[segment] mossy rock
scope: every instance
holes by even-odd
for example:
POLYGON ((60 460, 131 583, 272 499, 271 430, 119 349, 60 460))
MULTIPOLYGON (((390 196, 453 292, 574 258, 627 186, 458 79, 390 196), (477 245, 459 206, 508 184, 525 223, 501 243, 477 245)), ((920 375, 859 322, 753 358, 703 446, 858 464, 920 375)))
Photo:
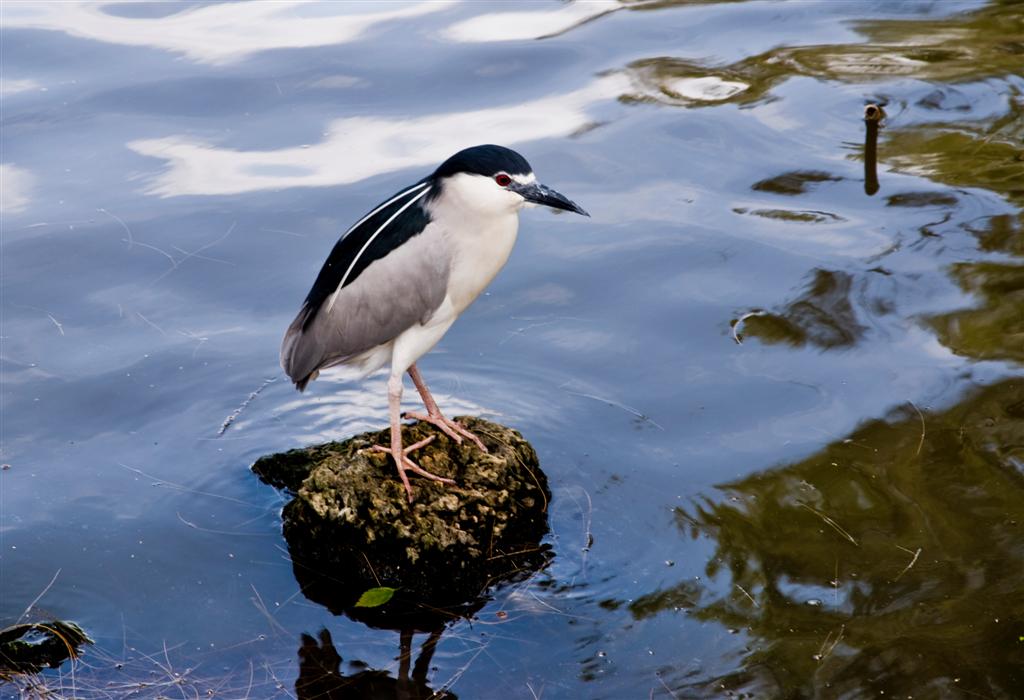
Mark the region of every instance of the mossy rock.
POLYGON ((95 643, 84 630, 73 622, 58 620, 53 621, 16 624, 0 630, 0 682, 11 682, 18 675, 39 673, 43 668, 56 668, 69 658, 77 657, 81 646, 95 643))
POLYGON ((283 509, 283 527, 296 576, 308 597, 337 613, 342 611, 371 623, 391 626, 426 617, 435 621, 416 622, 426 627, 436 625, 437 615, 463 614, 480 605, 488 586, 535 571, 549 559, 549 550, 540 543, 547 530, 547 509, 550 493, 534 449, 517 431, 479 418, 463 417, 458 420, 482 439, 490 452, 484 453, 468 440, 458 445, 431 425, 421 422, 403 427, 403 441, 408 445, 432 435, 435 440, 409 456, 426 470, 455 480, 456 486, 445 485, 410 475, 415 497, 410 505, 390 455, 368 449, 374 445, 390 445, 390 430, 366 433, 344 440, 263 457, 252 466, 255 473, 267 483, 290 490, 295 496, 283 509), (395 596, 380 608, 355 608, 361 593, 376 587, 396 588, 395 596))

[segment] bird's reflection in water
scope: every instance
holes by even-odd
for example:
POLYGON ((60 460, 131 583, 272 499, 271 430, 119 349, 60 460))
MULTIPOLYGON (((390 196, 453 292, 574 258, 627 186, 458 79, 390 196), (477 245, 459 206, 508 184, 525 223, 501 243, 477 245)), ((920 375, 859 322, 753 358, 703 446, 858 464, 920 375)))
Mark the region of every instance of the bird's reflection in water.
POLYGON ((319 634, 319 640, 308 634, 303 634, 298 652, 299 660, 299 674, 295 684, 296 694, 300 700, 417 700, 456 700, 457 696, 447 691, 435 691, 427 685, 427 676, 433 655, 442 633, 441 628, 431 631, 421 646, 414 662, 412 648, 413 628, 400 630, 398 678, 394 678, 388 671, 371 669, 361 670, 346 676, 341 669, 343 659, 334 644, 329 631, 323 628, 319 634))
POLYGON ((542 567, 550 558, 546 555, 507 559, 521 568, 495 575, 488 588, 475 597, 446 604, 427 604, 398 590, 386 604, 374 607, 361 607, 355 604, 364 586, 344 571, 319 561, 315 567, 294 557, 294 541, 289 539, 289 550, 293 557, 293 572, 304 596, 310 601, 322 606, 333 615, 342 615, 369 628, 398 631, 397 673, 393 676, 390 670, 372 669, 358 661, 349 660, 347 674, 342 671, 342 656, 334 644, 329 631, 323 628, 316 639, 311 634, 302 634, 298 651, 299 671, 295 686, 297 698, 311 700, 363 699, 372 700, 454 700, 456 695, 444 689, 436 690, 427 685, 434 653, 446 627, 460 620, 471 619, 490 599, 495 586, 521 579, 542 567), (413 642, 416 633, 427 635, 414 654, 413 642))

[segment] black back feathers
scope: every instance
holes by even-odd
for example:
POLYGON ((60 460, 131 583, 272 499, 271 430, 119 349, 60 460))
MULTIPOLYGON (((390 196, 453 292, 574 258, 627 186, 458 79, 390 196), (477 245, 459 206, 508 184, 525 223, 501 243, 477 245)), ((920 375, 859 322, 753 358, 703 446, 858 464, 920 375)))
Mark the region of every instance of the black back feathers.
POLYGON ((339 289, 352 283, 373 262, 382 258, 425 229, 430 220, 426 211, 421 205, 422 198, 431 188, 429 180, 423 180, 389 199, 373 210, 338 240, 319 273, 305 301, 305 306, 309 311, 303 323, 303 331, 313 321, 322 305, 339 289))

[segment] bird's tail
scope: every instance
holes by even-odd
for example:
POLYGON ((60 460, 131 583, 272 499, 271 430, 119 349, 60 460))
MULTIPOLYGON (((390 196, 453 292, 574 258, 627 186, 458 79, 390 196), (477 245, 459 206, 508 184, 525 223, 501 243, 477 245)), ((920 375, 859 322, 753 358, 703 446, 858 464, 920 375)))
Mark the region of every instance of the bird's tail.
POLYGON ((316 347, 315 337, 305 333, 304 328, 310 313, 310 308, 308 304, 304 304, 297 316, 289 326, 283 339, 280 354, 281 366, 300 392, 304 391, 309 382, 316 378, 319 373, 318 366, 321 360, 320 348, 316 347))

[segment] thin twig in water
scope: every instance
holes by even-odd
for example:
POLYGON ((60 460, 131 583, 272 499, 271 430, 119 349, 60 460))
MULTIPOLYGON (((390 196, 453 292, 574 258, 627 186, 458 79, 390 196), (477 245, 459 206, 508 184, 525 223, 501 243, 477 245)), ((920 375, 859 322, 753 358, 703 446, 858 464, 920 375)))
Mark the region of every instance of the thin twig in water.
POLYGON ((177 268, 178 261, 171 255, 159 247, 146 243, 140 241, 136 241, 135 244, 154 251, 166 257, 170 261, 171 269, 177 268))
POLYGON ((165 486, 191 494, 215 498, 255 508, 262 508, 262 506, 223 495, 191 489, 180 484, 164 480, 122 463, 118 462, 118 466, 154 481, 154 486, 165 486))
POLYGON ((197 343, 192 352, 192 358, 194 359, 198 351, 209 339, 208 337, 202 336, 194 332, 185 330, 178 330, 179 334, 189 338, 197 343))
POLYGON ((908 554, 912 554, 912 558, 908 565, 895 577, 894 581, 899 579, 910 569, 915 565, 922 551, 922 548, 918 548, 915 552, 899 545, 895 545, 900 549, 908 554))
POLYGON ((232 266, 236 266, 236 263, 231 261, 192 253, 178 246, 171 246, 175 251, 180 253, 186 257, 193 257, 196 259, 232 266))
MULTIPOLYGON (((166 640, 163 640, 164 657, 167 664, 167 671, 171 684, 178 684, 179 690, 182 696, 183 700, 188 700, 184 690, 180 684, 185 680, 184 676, 172 672, 173 667, 170 660, 166 643, 166 640)), ((189 673, 189 669, 185 671, 186 675, 189 673)))
POLYGON ((58 569, 50 581, 36 597, 26 608, 15 624, 20 624, 29 614, 35 605, 50 589, 56 581, 62 569, 58 569))
POLYGON ((128 245, 128 249, 130 249, 134 243, 133 235, 131 230, 123 219, 103 208, 99 208, 98 211, 107 215, 119 223, 125 231, 128 237, 127 241, 128 245))
POLYGON ((62 324, 48 311, 42 308, 30 305, 14 304, 12 302, 11 306, 17 308, 22 308, 41 312, 47 316, 49 320, 53 323, 63 337, 65 335, 62 324))
POLYGON ((587 488, 582 488, 583 492, 586 497, 588 505, 585 521, 585 549, 589 550, 593 545, 594 540, 592 530, 592 512, 593 508, 592 499, 587 488))
POLYGON ((838 587, 839 583, 838 574, 838 558, 836 558, 835 563, 835 572, 833 581, 832 581, 834 589, 834 605, 838 607, 838 587))
POLYGON ((245 536, 268 537, 276 536, 271 533, 261 532, 242 532, 204 528, 184 518, 180 513, 176 511, 176 515, 181 522, 187 526, 198 531, 214 534, 237 536, 245 536))
POLYGON ((755 607, 759 607, 759 605, 750 593, 746 591, 743 587, 738 584, 735 584, 735 587, 746 596, 755 607))
POLYGON ((921 433, 919 443, 915 454, 920 455, 924 444, 926 433, 926 426, 923 414, 913 401, 909 401, 910 405, 914 408, 918 415, 921 423, 921 433))
POLYGON ((249 659, 249 675, 248 686, 245 693, 244 698, 248 699, 250 695, 252 689, 254 676, 254 669, 252 659, 249 659))
POLYGON ((218 437, 223 436, 233 423, 257 396, 269 385, 277 381, 278 376, 264 380, 263 384, 249 395, 238 408, 235 409, 223 422, 217 434, 218 437))
POLYGON ((51 314, 47 313, 48 318, 52 321, 57 328, 61 335, 61 337, 65 335, 62 324, 58 322, 56 318, 51 314))
POLYGON ((547 608, 555 613, 572 618, 575 618, 575 616, 564 612, 542 600, 531 590, 528 590, 527 593, 539 604, 543 607, 547 608))
POLYGON ((832 653, 843 637, 845 629, 845 624, 840 626, 841 627, 834 641, 832 639, 832 632, 829 632, 818 653, 814 658, 820 663, 832 653))
POLYGON ((124 614, 122 610, 120 614, 122 625, 122 640, 123 642, 122 655, 121 659, 122 663, 127 660, 127 653, 128 649, 127 642, 127 632, 124 614))
POLYGON ((382 586, 380 580, 376 574, 374 569, 369 559, 365 553, 361 549, 360 552, 366 562, 369 569, 376 582, 378 587, 382 586))
POLYGON ((163 335, 166 336, 167 334, 162 328, 144 316, 140 312, 136 311, 135 314, 142 320, 150 326, 155 329, 163 335))
POLYGON ((299 596, 304 594, 303 588, 299 587, 287 598, 279 604, 275 606, 275 610, 272 614, 276 616, 282 610, 290 603, 299 596))
MULTIPOLYGON (((594 542, 591 525, 592 525, 592 500, 586 488, 578 487, 583 492, 587 499, 588 506, 585 512, 575 493, 576 489, 567 489, 567 495, 579 511, 583 525, 580 568, 579 575, 585 578, 587 574, 587 567, 589 554, 594 542)), ((571 580, 570 585, 575 585, 576 579, 575 574, 571 580)))
POLYGON ((800 502, 799 505, 809 510, 817 515, 849 541, 856 546, 859 546, 858 542, 854 539, 852 535, 844 529, 834 520, 828 516, 805 503, 800 502))
POLYGON ((279 631, 286 635, 290 635, 289 631, 280 624, 270 613, 258 591, 253 584, 249 584, 255 595, 255 599, 251 599, 254 605, 264 616, 270 624, 272 630, 276 633, 279 631))
POLYGON ((267 232, 284 234, 295 237, 306 237, 306 235, 301 233, 294 232, 281 229, 277 229, 265 228, 262 227, 258 230, 267 232))
MULTIPOLYGON (((69 669, 71 680, 71 697, 76 697, 76 688, 77 688, 75 671, 78 664, 78 651, 65 637, 57 628, 39 624, 38 628, 45 630, 62 642, 71 661, 70 669, 69 669)), ((60 677, 62 690, 63 688, 63 674, 61 673, 60 677)))
POLYGON ((659 424, 645 414, 634 408, 617 401, 603 397, 587 393, 573 391, 566 389, 564 390, 569 394, 594 400, 619 408, 652 425, 660 430, 664 431, 664 427, 659 424))
POLYGON ((476 652, 463 666, 456 670, 454 674, 435 691, 435 695, 448 691, 457 683, 480 654, 484 652, 490 644, 490 639, 485 643, 480 645, 480 647, 476 652))
POLYGON ((230 236, 236 227, 237 221, 233 222, 225 233, 216 239, 201 246, 194 251, 186 254, 170 269, 160 275, 150 283, 150 286, 154 286, 172 272, 183 263, 190 258, 196 257, 204 251, 218 244, 230 236))
POLYGON ((288 690, 284 683, 278 678, 268 663, 264 660, 264 668, 269 677, 274 681, 276 689, 284 693, 291 698, 295 698, 296 696, 288 690))
POLYGON ((656 673, 656 676, 661 684, 670 695, 674 698, 678 699, 679 696, 667 685, 660 675, 656 673))
MULTIPOLYGON (((169 659, 169 651, 178 649, 183 643, 168 648, 165 640, 163 643, 164 657, 167 664, 166 666, 155 657, 138 650, 134 650, 136 654, 152 663, 164 673, 167 677, 167 681, 149 683, 149 687, 164 687, 176 685, 180 688, 186 677, 193 669, 186 671, 184 676, 180 675, 176 675, 169 659)), ((133 683, 130 687, 138 687, 138 684, 133 683)))
POLYGON ((540 552, 544 549, 539 546, 530 546, 524 550, 517 550, 514 552, 507 552, 503 554, 487 557, 487 562, 492 562, 498 559, 505 559, 509 557, 517 557, 521 555, 537 552, 540 552))
POLYGON ((731 331, 733 340, 739 345, 743 345, 742 337, 740 334, 740 330, 744 322, 751 317, 762 316, 766 314, 766 312, 760 310, 756 310, 743 315, 732 324, 731 331))

